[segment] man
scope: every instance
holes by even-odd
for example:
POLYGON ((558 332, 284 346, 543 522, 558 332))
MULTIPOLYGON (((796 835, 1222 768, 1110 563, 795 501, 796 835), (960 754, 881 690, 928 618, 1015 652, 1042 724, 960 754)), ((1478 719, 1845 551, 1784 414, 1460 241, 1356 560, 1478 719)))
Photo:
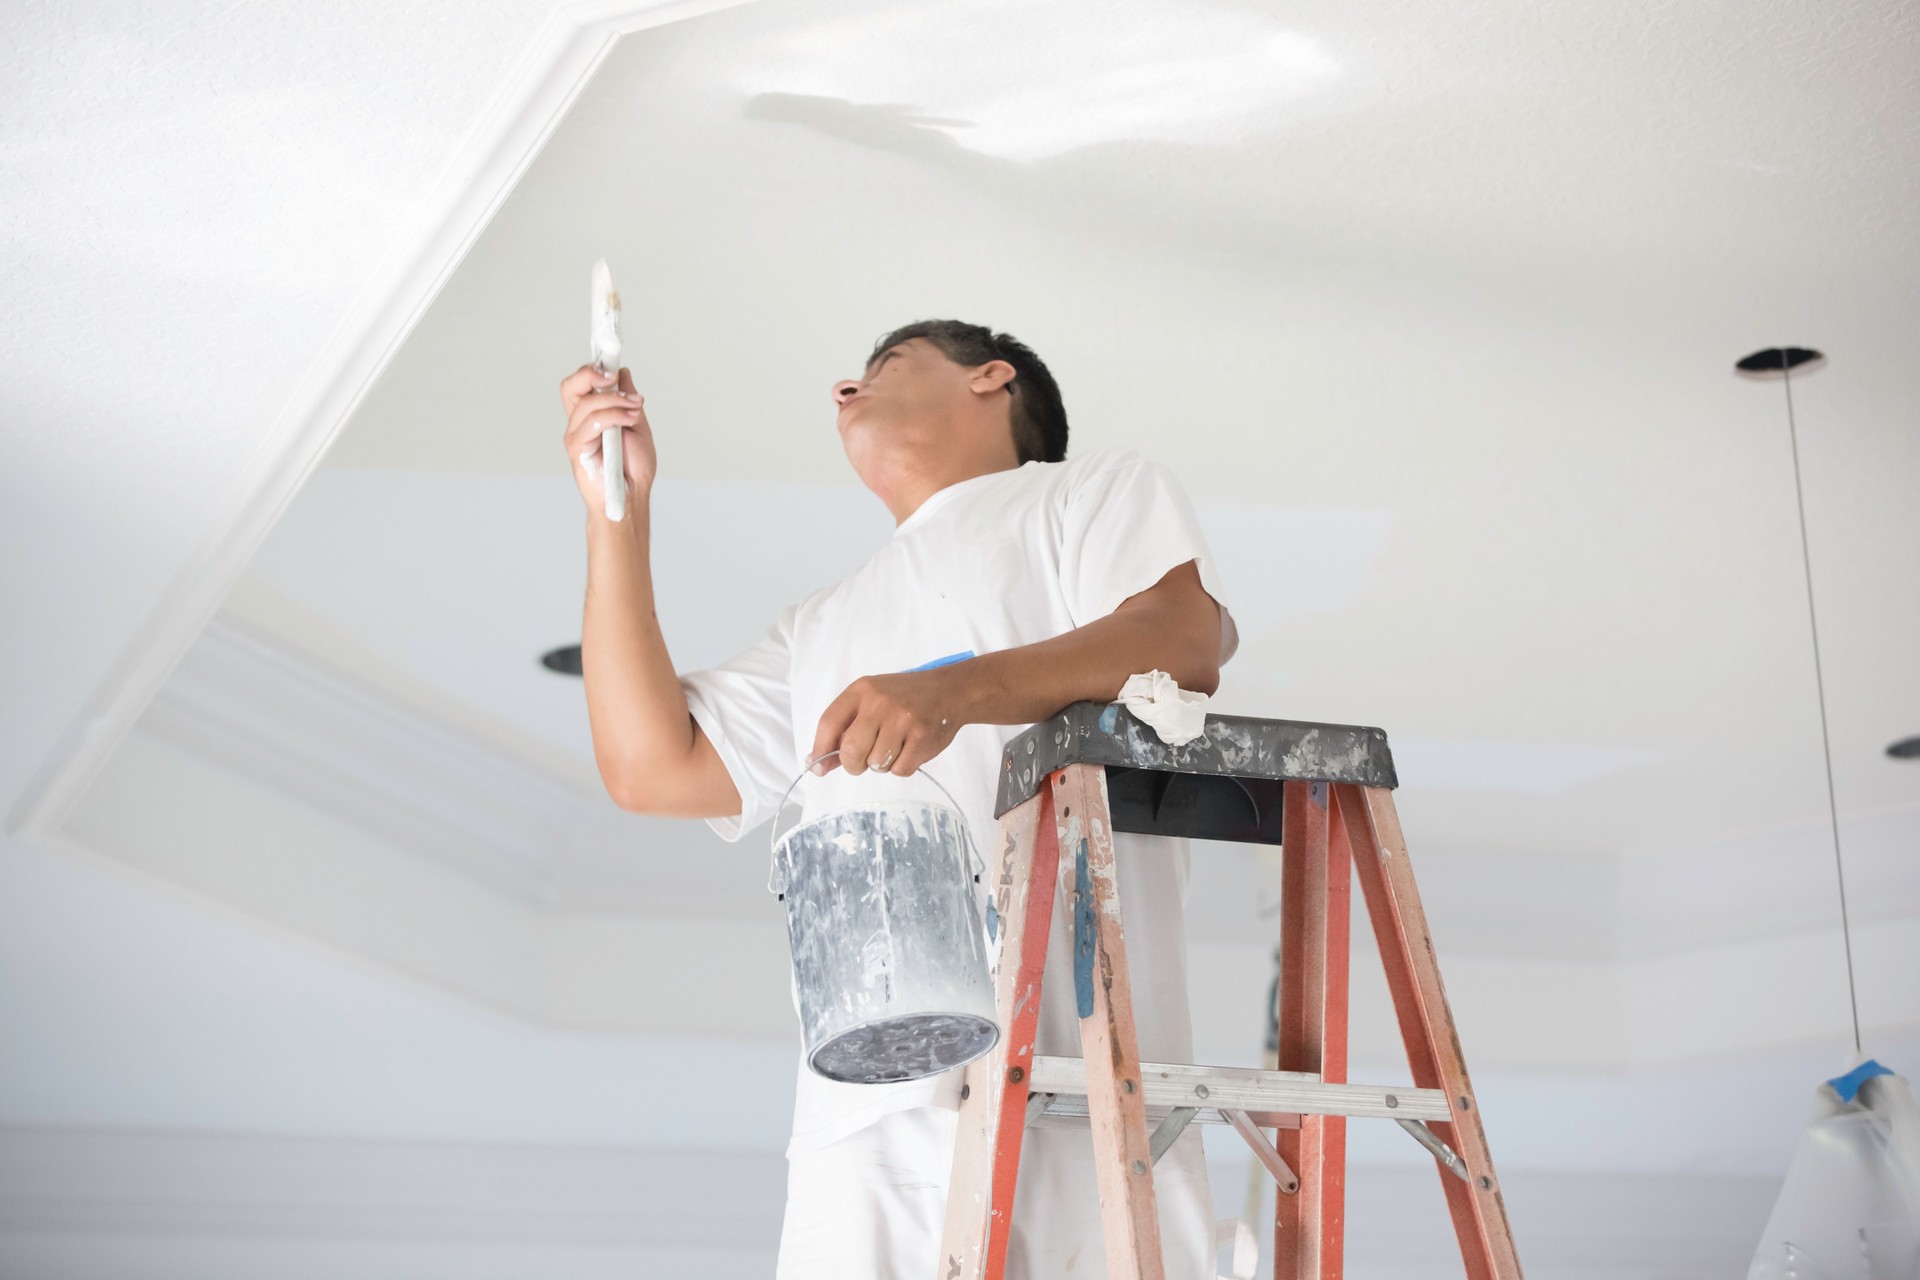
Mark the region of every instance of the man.
MULTIPOLYGON (((704 818, 730 841, 772 816, 784 792, 811 765, 842 804, 876 794, 928 763, 962 808, 978 843, 995 854, 993 800, 1004 741, 1076 700, 1111 701, 1129 675, 1159 668, 1187 688, 1211 693, 1238 640, 1192 509, 1168 471, 1128 450, 1102 450, 1066 461, 1067 420, 1056 383, 1036 354, 1010 336, 956 321, 920 321, 881 338, 860 377, 832 386, 839 436, 856 473, 897 520, 891 540, 857 573, 787 608, 761 641, 713 670, 676 674, 655 616, 648 561, 649 497, 656 455, 643 405, 625 368, 611 387, 588 365, 562 381, 567 451, 588 510, 589 567, 582 663, 597 761, 612 798, 632 812, 704 818), (597 461, 601 430, 623 427, 630 500, 625 522, 605 521, 597 461)), ((961 1072, 891 1084, 849 1086, 814 1076, 801 1061, 778 1280, 926 1280, 936 1272, 961 1072)), ((1189 854, 1184 840, 1123 834, 1114 843, 1142 1058, 1192 1061, 1182 910, 1189 854)), ((1026 1135, 1006 1274, 1024 1280, 1105 1273, 1091 1140, 1084 1122, 1041 1120, 1026 1135)), ((1155 1168, 1168 1277, 1190 1280, 1213 1276, 1212 1210, 1197 1128, 1188 1130, 1155 1168)), ((1035 1051, 1080 1056, 1064 895, 1057 898, 1035 1051)))

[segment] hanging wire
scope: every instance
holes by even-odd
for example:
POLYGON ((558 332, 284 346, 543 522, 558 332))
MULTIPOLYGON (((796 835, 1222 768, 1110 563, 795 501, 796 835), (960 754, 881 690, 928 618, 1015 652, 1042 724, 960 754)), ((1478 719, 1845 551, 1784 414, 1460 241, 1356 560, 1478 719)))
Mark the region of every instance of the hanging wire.
POLYGON ((1791 388, 1791 357, 1788 349, 1782 347, 1778 352, 1787 411, 1810 628, 1812 640, 1833 851, 1838 889, 1853 1035, 1856 1057, 1863 1055, 1853 954, 1843 864, 1823 671, 1820 651, 1803 487, 1791 388))

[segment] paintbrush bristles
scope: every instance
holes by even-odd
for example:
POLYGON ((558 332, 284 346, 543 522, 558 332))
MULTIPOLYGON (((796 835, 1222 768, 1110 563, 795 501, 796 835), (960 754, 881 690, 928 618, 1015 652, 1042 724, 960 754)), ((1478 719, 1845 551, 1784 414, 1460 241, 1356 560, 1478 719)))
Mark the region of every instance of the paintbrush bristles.
POLYGON ((605 372, 611 374, 617 370, 622 346, 620 297, 612 282, 609 268, 603 259, 596 262, 592 274, 592 307, 590 337, 590 348, 595 363, 605 372))

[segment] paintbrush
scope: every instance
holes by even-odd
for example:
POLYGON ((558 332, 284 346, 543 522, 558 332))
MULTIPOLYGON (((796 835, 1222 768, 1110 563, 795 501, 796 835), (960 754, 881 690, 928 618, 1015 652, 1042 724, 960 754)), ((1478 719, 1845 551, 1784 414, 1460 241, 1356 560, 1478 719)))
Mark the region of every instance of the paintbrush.
MULTIPOLYGON (((613 287, 607 262, 602 258, 593 265, 591 287, 591 357, 595 367, 617 387, 621 348, 621 307, 619 294, 613 287)), ((617 522, 624 518, 627 494, 623 452, 623 427, 616 425, 603 429, 601 441, 601 468, 603 479, 606 518, 617 522)))

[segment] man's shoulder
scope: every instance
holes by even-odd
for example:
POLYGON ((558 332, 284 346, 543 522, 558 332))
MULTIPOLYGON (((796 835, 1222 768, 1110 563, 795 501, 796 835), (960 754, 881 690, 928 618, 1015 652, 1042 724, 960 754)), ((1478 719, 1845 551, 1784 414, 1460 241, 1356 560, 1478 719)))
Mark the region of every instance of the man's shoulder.
POLYGON ((790 634, 806 618, 815 614, 850 582, 866 570, 866 565, 821 586, 784 608, 776 625, 790 634))
POLYGON ((1061 465, 1077 476, 1088 476, 1141 467, 1158 467, 1160 463, 1136 447, 1124 445, 1104 445, 1072 456, 1061 465))
POLYGON ((1105 495, 1141 488, 1155 489, 1178 485, 1178 479, 1169 468, 1137 447, 1109 444, 1075 456, 1060 464, 1060 491, 1070 500, 1075 493, 1085 491, 1105 495))
POLYGON ((1069 455, 1066 459, 1054 462, 1029 461, 1016 471, 1020 479, 997 492, 1017 501, 1024 497, 1051 495, 1058 500, 1089 482, 1119 472, 1159 467, 1158 462, 1135 447, 1121 445, 1105 445, 1069 455))

